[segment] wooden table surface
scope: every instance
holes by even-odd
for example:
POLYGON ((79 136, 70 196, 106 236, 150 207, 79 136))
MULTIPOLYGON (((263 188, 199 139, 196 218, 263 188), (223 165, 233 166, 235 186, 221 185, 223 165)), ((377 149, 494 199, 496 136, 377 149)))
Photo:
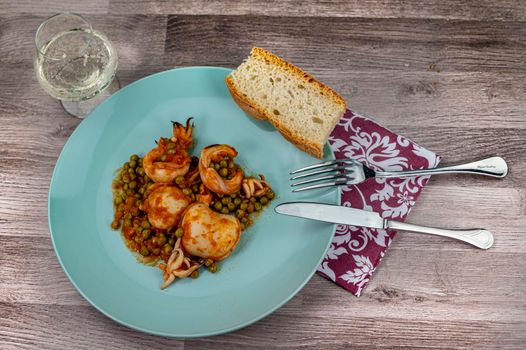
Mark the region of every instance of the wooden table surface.
POLYGON ((486 1, 447 0, 409 1, 354 0, 344 1, 250 0, 174 2, 159 0, 83 0, 74 5, 64 0, 1 0, 0 9, 0 349, 166 349, 309 348, 313 349, 424 348, 520 349, 526 345, 526 155, 526 2, 522 0, 486 1), (119 54, 119 76, 124 85, 153 73, 180 66, 201 65, 236 66, 254 45, 265 47, 294 62, 340 92, 355 111, 371 116, 387 127, 444 156, 443 164, 500 154, 509 162, 510 174, 503 181, 464 175, 432 178, 410 216, 412 222, 439 226, 486 227, 495 233, 495 246, 486 252, 451 240, 404 233, 398 235, 362 296, 358 298, 317 275, 288 304, 258 323, 229 334, 202 339, 176 340, 143 334, 123 327, 99 313, 81 297, 67 279, 53 252, 47 222, 47 195, 51 174, 60 151, 80 120, 68 116, 38 85, 32 65, 33 37, 36 27, 49 15, 67 10, 84 14, 113 41, 119 54))

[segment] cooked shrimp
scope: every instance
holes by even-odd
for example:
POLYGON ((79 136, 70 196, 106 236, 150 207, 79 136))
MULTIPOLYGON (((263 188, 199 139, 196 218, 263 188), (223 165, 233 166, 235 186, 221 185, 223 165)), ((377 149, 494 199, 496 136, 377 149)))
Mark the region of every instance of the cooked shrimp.
POLYGON ((188 118, 186 126, 173 121, 173 134, 172 139, 160 138, 156 147, 146 154, 143 160, 143 167, 145 172, 154 182, 169 183, 174 181, 176 177, 185 175, 189 170, 191 162, 191 158, 188 154, 187 150, 192 146, 192 133, 193 125, 189 124, 192 118, 188 118))
POLYGON ((233 158, 237 156, 237 151, 232 147, 223 143, 222 145, 214 145, 206 147, 202 150, 199 162, 199 170, 202 182, 209 189, 213 192, 224 195, 225 194, 229 194, 237 192, 241 189, 244 176, 244 174, 241 168, 237 168, 230 179, 223 178, 214 168, 210 167, 211 162, 222 160, 225 156, 233 158))

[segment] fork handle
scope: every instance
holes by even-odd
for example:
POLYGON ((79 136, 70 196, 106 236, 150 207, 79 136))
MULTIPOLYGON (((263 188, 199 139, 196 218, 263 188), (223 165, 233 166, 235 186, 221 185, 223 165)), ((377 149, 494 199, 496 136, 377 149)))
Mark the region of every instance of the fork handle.
POLYGON ((422 226, 395 221, 385 220, 385 227, 390 229, 401 230, 434 235, 447 237, 459 240, 467 243, 482 249, 489 249, 493 244, 494 240, 491 232, 484 229, 444 229, 422 226))
POLYGON ((379 171, 375 172, 375 177, 401 177, 423 175, 443 174, 452 173, 469 173, 493 177, 502 178, 506 176, 508 172, 508 167, 504 159, 500 157, 492 157, 481 160, 464 164, 430 169, 426 169, 405 171, 379 171))

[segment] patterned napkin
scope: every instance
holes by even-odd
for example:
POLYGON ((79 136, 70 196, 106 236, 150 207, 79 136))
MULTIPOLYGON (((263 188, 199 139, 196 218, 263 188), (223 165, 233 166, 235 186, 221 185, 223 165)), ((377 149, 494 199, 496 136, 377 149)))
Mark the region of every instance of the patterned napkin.
MULTIPOLYGON (((369 119, 347 110, 332 133, 329 142, 337 158, 354 158, 375 170, 406 170, 436 167, 440 159, 437 155, 406 138, 398 135, 369 119)), ((339 225, 326 257, 316 271, 321 275, 331 280, 352 293, 359 296, 372 275, 396 234, 396 231, 339 225)), ((404 221, 430 176, 421 176, 409 178, 370 179, 361 184, 342 187, 341 203, 346 206, 380 213, 383 218, 404 221)))

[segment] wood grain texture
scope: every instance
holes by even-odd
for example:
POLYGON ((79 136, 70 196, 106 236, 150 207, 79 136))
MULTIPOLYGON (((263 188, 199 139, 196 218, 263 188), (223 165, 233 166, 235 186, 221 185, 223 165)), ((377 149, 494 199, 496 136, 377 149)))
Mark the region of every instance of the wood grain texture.
POLYGON ((489 1, 439 1, 435 0, 423 2, 416 0, 404 1, 346 0, 325 1, 319 0, 300 1, 296 0, 272 0, 268 1, 260 0, 241 1, 237 0, 217 1, 200 0, 188 2, 153 0, 144 1, 140 0, 110 0, 109 12, 122 13, 188 14, 193 15, 249 15, 315 17, 356 17, 379 18, 432 18, 474 20, 526 20, 526 4, 518 0, 493 2, 489 1))
POLYGON ((405 70, 412 71, 427 71, 433 62, 441 72, 470 72, 475 71, 524 72, 526 64, 522 56, 526 50, 526 27, 523 22, 452 21, 421 19, 324 18, 318 17, 301 18, 293 17, 281 17, 273 19, 271 24, 266 16, 169 16, 165 62, 174 65, 202 64, 232 66, 244 58, 252 46, 262 46, 314 73, 322 69, 340 72, 337 68, 350 69, 359 67, 361 71, 405 70), (205 41, 210 45, 198 45, 199 41, 205 41))
POLYGON ((51 0, 36 2, 7 0, 0 3, 0 199, 0 349, 240 349, 299 348, 362 349, 522 349, 526 338, 526 249, 523 243, 526 232, 526 117, 526 3, 522 1, 429 1, 424 5, 416 1, 237 1, 195 1, 189 2, 121 0, 70 2, 51 0), (194 340, 176 340, 142 334, 113 322, 90 306, 68 281, 55 256, 47 227, 47 193, 53 168, 62 147, 80 121, 65 115, 59 104, 39 88, 32 68, 33 34, 39 23, 52 13, 66 10, 82 12, 113 41, 119 54, 119 76, 123 86, 144 76, 176 66, 201 65, 237 66, 254 44, 266 47, 297 64, 342 93, 353 110, 373 117, 380 123, 443 156, 443 165, 500 154, 509 162, 510 174, 502 181, 472 176, 437 176, 432 178, 410 215, 410 222, 445 227, 486 227, 495 233, 495 247, 481 252, 461 243, 443 238, 400 232, 360 299, 321 277, 315 275, 302 291, 278 311, 254 325, 226 335, 194 340))

